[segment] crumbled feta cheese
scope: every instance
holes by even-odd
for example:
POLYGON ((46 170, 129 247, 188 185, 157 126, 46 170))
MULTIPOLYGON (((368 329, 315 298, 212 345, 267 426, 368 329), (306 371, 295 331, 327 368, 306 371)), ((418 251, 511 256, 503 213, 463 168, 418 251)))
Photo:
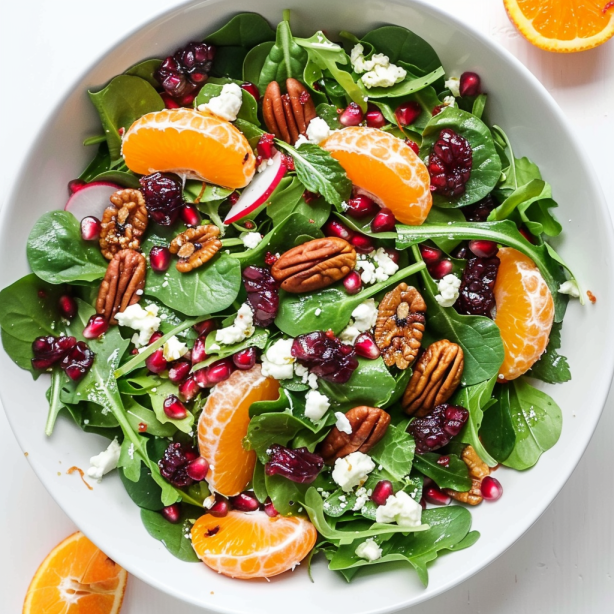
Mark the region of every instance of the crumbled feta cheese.
POLYGON ((254 249, 259 245, 263 238, 261 234, 257 232, 249 232, 241 237, 242 242, 247 249, 254 249))
POLYGON ((370 255, 372 259, 377 266, 375 273, 376 275, 377 281, 385 281, 392 275, 398 271, 399 267, 390 257, 384 248, 379 248, 370 255))
POLYGON ((331 130, 327 123, 321 117, 315 117, 310 122, 307 128, 306 133, 308 139, 310 143, 319 144, 331 135, 331 130))
POLYGON ((416 527, 421 525, 422 506, 404 491, 400 491, 393 495, 389 496, 384 505, 377 507, 376 512, 376 522, 381 523, 389 523, 396 522, 399 526, 408 527, 416 527))
POLYGON ((340 333, 339 338, 342 342, 349 344, 353 344, 360 333, 368 331, 375 326, 378 312, 374 299, 368 299, 355 308, 351 315, 353 319, 344 330, 340 333))
POLYGON ((452 307, 458 298, 459 296, 459 290, 461 283, 460 278, 452 274, 447 274, 438 283, 439 293, 434 297, 440 306, 445 307, 452 307))
POLYGON ((102 477, 117 467, 121 451, 121 447, 116 437, 104 451, 96 456, 90 458, 90 467, 87 472, 88 477, 97 480, 100 484, 102 477))
POLYGON ((317 377, 315 374, 310 373, 308 369, 296 361, 294 364, 294 371, 297 376, 301 378, 303 384, 308 384, 310 388, 314 390, 318 388, 317 377))
POLYGON ((352 434, 352 428, 350 423, 344 413, 340 412, 335 412, 336 422, 335 427, 341 432, 345 433, 349 435, 352 434))
POLYGON ((352 346, 361 331, 355 326, 350 322, 346 328, 342 330, 338 337, 340 341, 344 343, 352 346))
POLYGON ((292 355, 291 350, 293 339, 280 339, 270 346, 262 356, 262 374, 267 377, 272 377, 277 380, 288 379, 292 379, 294 375, 294 364, 296 360, 292 355))
POLYGON ((301 134, 298 138, 294 145, 297 150, 302 144, 309 143, 309 139, 305 136, 301 134))
POLYGON ((263 160, 257 168, 257 172, 262 173, 269 165, 270 167, 273 163, 273 158, 268 158, 263 160))
POLYGON ((120 326, 125 326, 134 330, 138 331, 131 339, 135 346, 139 347, 147 345, 151 337, 160 327, 161 320, 158 316, 158 305, 148 305, 144 308, 138 303, 129 306, 122 312, 117 313, 115 316, 120 326))
POLYGON ((443 100, 443 105, 451 107, 455 107, 456 103, 454 96, 445 96, 443 100))
POLYGON ((344 492, 348 492, 357 486, 362 486, 366 480, 369 473, 375 468, 375 464, 369 456, 361 452, 357 451, 336 460, 332 474, 333 481, 341 487, 344 492))
POLYGON ((313 422, 316 422, 324 416, 330 407, 330 401, 326 395, 322 394, 316 390, 311 390, 307 392, 306 397, 305 416, 313 422))
POLYGON ((578 285, 575 280, 569 280, 562 283, 559 288, 558 292, 562 294, 566 294, 573 298, 580 298, 580 293, 578 285))
POLYGON ((228 121, 235 121, 242 105, 242 90, 236 83, 233 83, 223 85, 220 95, 212 98, 207 103, 199 105, 198 111, 207 111, 228 121))
POLYGON ((322 311, 322 309, 318 308, 317 308, 314 313, 315 316, 317 317, 321 315, 322 311))
POLYGON ((216 332, 215 340, 220 343, 228 345, 240 342, 252 336, 255 330, 253 323, 253 312, 248 303, 244 303, 239 309, 233 324, 231 326, 220 329, 216 332))
POLYGON ((186 344, 180 341, 176 336, 171 336, 165 343, 163 347, 163 355, 166 361, 171 362, 177 360, 183 356, 188 352, 188 348, 186 344))
POLYGON ((357 556, 371 562, 378 560, 382 557, 382 550, 376 543, 373 538, 369 538, 363 542, 356 548, 355 552, 356 556, 357 556))
POLYGON ((364 284, 368 284, 375 283, 376 279, 375 272, 375 265, 369 260, 357 260, 355 267, 360 273, 361 279, 364 284))
POLYGON ((460 89, 459 91, 460 83, 460 79, 456 77, 452 77, 448 80, 446 80, 444 84, 447 89, 451 92, 452 96, 456 97, 460 97, 460 89))
POLYGON ((310 373, 307 378, 307 383, 310 387, 311 389, 315 390, 318 388, 318 384, 317 375, 310 373))
POLYGON ((362 509, 368 501, 372 493, 371 489, 368 490, 363 487, 359 487, 355 493, 356 497, 356 501, 353 507, 353 511, 357 511, 362 509))
POLYGON ((366 88, 377 87, 390 87, 403 80, 408 73, 402 68, 390 63, 389 57, 383 54, 373 54, 370 60, 365 60, 364 55, 364 46, 360 43, 355 45, 351 51, 350 60, 354 71, 359 74, 364 72, 361 79, 366 88))

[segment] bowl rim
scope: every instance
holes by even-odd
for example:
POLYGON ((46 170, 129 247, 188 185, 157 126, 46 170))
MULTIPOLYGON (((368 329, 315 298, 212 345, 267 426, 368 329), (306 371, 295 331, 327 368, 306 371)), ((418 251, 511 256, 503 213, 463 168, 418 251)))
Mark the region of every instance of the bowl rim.
MULTIPOLYGON (((473 36, 492 53, 510 63, 535 90, 548 106, 548 111, 556 118, 563 133, 580 153, 582 169, 590 181, 598 198, 594 205, 608 222, 605 242, 614 261, 614 227, 611 213, 606 201, 601 183, 594 168, 589 164, 585 146, 571 129, 568 119, 551 94, 533 73, 514 55, 496 41, 469 23, 426 0, 385 0, 390 3, 415 7, 427 13, 432 13, 473 36)), ((514 537, 501 549, 486 556, 480 564, 464 571, 452 579, 445 580, 431 592, 424 591, 408 602, 397 603, 370 610, 364 610, 359 614, 383 614, 419 604, 431 599, 468 580, 502 555, 529 530, 559 495, 563 487, 576 469, 594 434, 598 422, 601 417, 614 377, 614 352, 610 352, 603 370, 610 375, 603 375, 599 378, 598 391, 592 391, 599 407, 592 413, 587 436, 584 442, 576 446, 573 456, 573 467, 570 472, 551 477, 555 481, 551 489, 554 494, 546 504, 525 510, 523 522, 518 524, 514 537)), ((96 56, 70 83, 64 95, 49 110, 46 119, 37 131, 25 153, 0 212, 0 230, 8 223, 10 204, 15 200, 37 148, 37 144, 52 125, 56 115, 72 94, 78 84, 85 79, 108 55, 142 30, 159 21, 167 19, 191 6, 208 4, 208 0, 183 0, 143 21, 133 27, 112 45, 96 56)), ((226 614, 244 614, 244 610, 234 608, 224 603, 205 604, 194 596, 178 591, 173 584, 160 584, 159 579, 141 571, 137 565, 123 563, 123 553, 111 547, 104 550, 130 573, 149 585, 181 601, 209 610, 226 614)), ((43 485, 68 517, 78 526, 71 512, 61 501, 57 499, 40 476, 34 464, 30 462, 31 466, 43 485)), ((5 409, 5 414, 20 448, 25 449, 17 430, 13 426, 10 413, 5 409)), ((6 409, 6 401, 0 385, 0 401, 6 409)), ((258 12, 255 5, 253 12, 258 12)))

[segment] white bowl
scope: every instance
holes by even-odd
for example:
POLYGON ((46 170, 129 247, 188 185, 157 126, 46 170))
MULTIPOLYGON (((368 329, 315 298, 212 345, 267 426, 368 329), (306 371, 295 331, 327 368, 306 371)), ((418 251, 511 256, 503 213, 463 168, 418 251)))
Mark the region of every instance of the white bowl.
POLYGON ((88 467, 88 459, 105 445, 103 438, 85 434, 61 418, 51 439, 44 436, 46 376, 35 382, 0 351, 0 393, 14 433, 37 474, 57 502, 88 537, 127 570, 157 588, 186 601, 215 611, 256 614, 290 610, 293 614, 348 611, 354 614, 390 611, 424 601, 461 582, 491 562, 525 532, 553 500, 577 464, 592 435, 604 403, 614 367, 612 345, 614 321, 608 310, 613 300, 613 239, 610 218, 596 179, 569 124, 545 89, 516 59, 481 34, 435 8, 416 0, 354 0, 350 3, 325 0, 258 0, 209 0, 185 4, 145 25, 108 53, 75 83, 36 139, 0 221, 0 287, 4 287, 28 272, 25 250, 26 239, 35 220, 47 210, 64 208, 67 182, 79 174, 94 151, 81 146, 84 137, 99 132, 99 121, 86 95, 87 89, 98 87, 142 58, 165 56, 180 45, 215 29, 235 12, 257 10, 276 24, 283 8, 291 8, 295 33, 306 36, 321 28, 331 33, 344 29, 360 33, 385 22, 412 28, 434 46, 451 75, 470 69, 479 72, 489 93, 488 112, 490 119, 506 129, 518 155, 527 155, 539 165, 546 179, 552 183, 566 235, 556 244, 583 284, 598 296, 598 304, 582 307, 572 300, 563 332, 563 351, 569 358, 574 380, 568 384, 546 387, 564 411, 564 427, 559 443, 541 458, 535 469, 521 473, 504 470, 497 472, 506 492, 497 504, 486 503, 473 511, 474 527, 483 534, 471 549, 440 557, 430 568, 430 586, 423 588, 414 572, 406 568, 381 568, 359 575, 351 585, 327 569, 324 560, 315 561, 312 585, 304 567, 268 582, 231 580, 211 572, 204 565, 183 563, 171 556, 160 543, 149 536, 140 522, 139 511, 125 492, 117 475, 110 475, 90 493, 76 476, 66 476, 66 469, 74 465, 88 467))

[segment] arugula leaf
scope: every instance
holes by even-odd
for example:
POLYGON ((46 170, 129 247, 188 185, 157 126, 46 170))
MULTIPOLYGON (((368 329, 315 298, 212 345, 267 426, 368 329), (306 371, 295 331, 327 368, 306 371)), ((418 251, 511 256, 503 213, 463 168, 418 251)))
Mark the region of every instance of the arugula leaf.
POLYGON ((510 455, 515 445, 516 437, 511 416, 510 407, 509 384, 501 384, 496 386, 495 395, 496 399, 496 403, 485 412, 480 429, 480 440, 485 448, 494 459, 500 463, 504 462, 510 455))
POLYGON ((40 217, 30 232, 27 243, 27 255, 30 266, 35 274, 43 280, 53 284, 82 281, 95 281, 104 277, 108 263, 101 254, 98 245, 83 241, 80 230, 80 224, 72 213, 65 211, 51 211, 40 217))
POLYGON ((160 513, 146 509, 141 509, 141 519, 145 528, 150 535, 162 543, 171 554, 177 558, 185 562, 200 562, 192 546, 190 536, 190 532, 195 520, 202 516, 203 512, 202 508, 198 508, 193 506, 182 506, 180 519, 178 523, 171 523, 164 518, 160 513))
POLYGON ((447 467, 436 462, 442 457, 435 453, 427 453, 423 454, 417 454, 414 459, 414 467, 424 475, 434 480, 437 485, 441 488, 447 488, 462 492, 468 491, 471 487, 472 482, 469 473, 467 465, 457 456, 453 454, 447 455, 449 459, 449 463, 447 467))
POLYGON ((412 436, 406 432, 406 420, 403 423, 397 426, 390 424, 383 438, 370 450, 370 455, 377 464, 382 466, 394 479, 401 480, 410 473, 415 450, 415 442, 412 436))
POLYGON ((562 323, 555 323, 551 329, 549 343, 544 353, 527 374, 529 377, 533 377, 552 384, 563 383, 571 380, 571 374, 568 362, 566 357, 558 354, 557 350, 561 348, 561 333, 562 323))
POLYGON ((513 386, 510 390, 510 409, 513 427, 516 435, 514 448, 503 464, 514 469, 523 470, 535 465, 542 453, 554 446, 559 439, 562 427, 562 414, 560 409, 551 397, 542 391, 536 389, 521 378, 513 381, 513 386))

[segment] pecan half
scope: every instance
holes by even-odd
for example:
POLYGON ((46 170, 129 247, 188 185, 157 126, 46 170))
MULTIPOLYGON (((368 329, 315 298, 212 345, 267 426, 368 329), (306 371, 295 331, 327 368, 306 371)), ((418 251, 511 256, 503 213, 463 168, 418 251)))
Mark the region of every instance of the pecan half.
POLYGON ((374 447, 383 437, 390 422, 390 415, 381 409, 365 406, 359 406, 348 411, 345 415, 350 423, 352 430, 351 434, 342 433, 335 425, 319 446, 319 453, 327 464, 334 464, 335 460, 342 458, 356 451, 366 453, 374 447))
POLYGON ((306 130, 311 120, 316 117, 315 106, 310 94, 303 84, 293 78, 288 78, 286 82, 287 93, 282 95, 279 83, 275 81, 270 82, 266 89, 263 99, 263 117, 268 130, 278 138, 292 145, 298 140, 299 135, 306 135, 306 130))
POLYGON ((412 377, 403 396, 402 404, 406 413, 421 417, 427 415, 437 406, 447 401, 455 391, 460 382, 464 366, 464 356, 462 348, 456 344, 444 339, 431 344, 423 354, 415 365, 412 377))
POLYGON ((382 357, 386 365, 390 367, 394 365, 403 370, 410 366, 416 358, 420 347, 425 326, 425 318, 426 304, 417 289, 401 282, 396 288, 385 295, 379 305, 375 331, 375 340, 382 353, 382 357))
POLYGON ((481 494, 481 485, 483 478, 489 475, 491 471, 487 464, 483 462, 475 450, 471 445, 467 445, 461 454, 461 458, 469 468, 469 473, 472 479, 472 484, 470 490, 465 492, 460 492, 450 489, 444 489, 444 492, 456 500, 469 505, 477 505, 482 502, 483 498, 481 494))
POLYGON ((142 254, 132 249, 124 249, 115 254, 109 264, 104 278, 100 287, 96 303, 96 312, 104 317, 113 324, 117 324, 115 316, 118 312, 122 312, 129 306, 139 301, 145 283, 146 269, 146 259, 142 254))
POLYGON ((110 198, 111 204, 103 213, 99 243, 103 256, 109 260, 113 258, 115 254, 124 249, 140 249, 140 239, 147 227, 148 217, 144 198, 140 190, 130 189, 116 191, 110 198))
POLYGON ((199 267, 208 261, 221 249, 222 245, 221 241, 217 238, 220 232, 218 227, 212 224, 190 228, 176 236, 170 243, 169 249, 172 254, 177 254, 180 259, 175 266, 180 273, 185 273, 199 267))
POLYGON ((356 260, 356 251, 347 241, 334 237, 315 239, 293 248, 281 255, 271 268, 271 274, 276 281, 281 284, 281 288, 290 293, 301 293, 314 291, 322 289, 340 280, 355 268, 356 260))

